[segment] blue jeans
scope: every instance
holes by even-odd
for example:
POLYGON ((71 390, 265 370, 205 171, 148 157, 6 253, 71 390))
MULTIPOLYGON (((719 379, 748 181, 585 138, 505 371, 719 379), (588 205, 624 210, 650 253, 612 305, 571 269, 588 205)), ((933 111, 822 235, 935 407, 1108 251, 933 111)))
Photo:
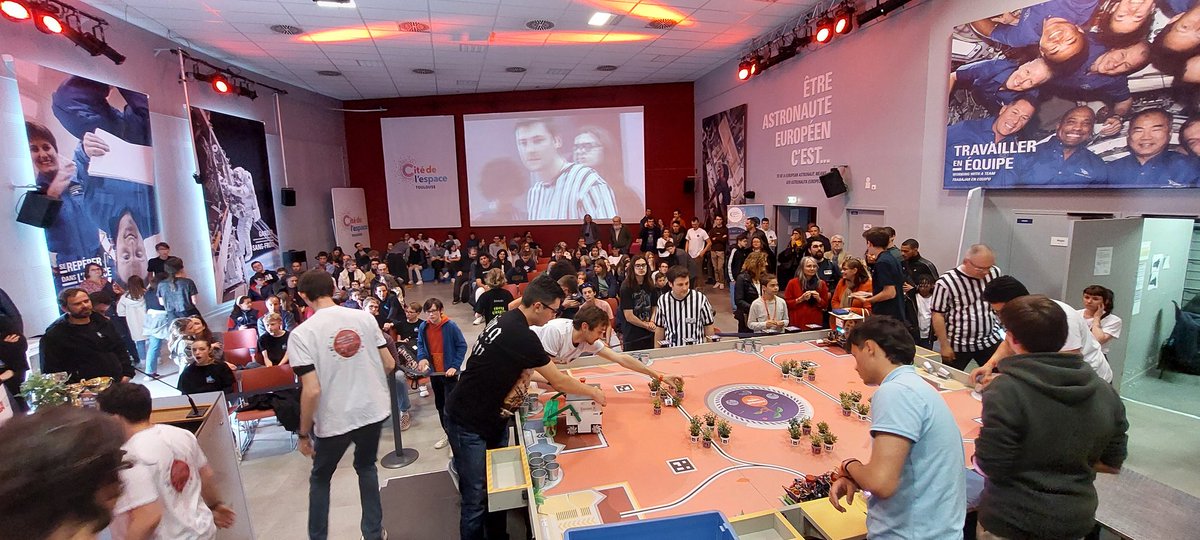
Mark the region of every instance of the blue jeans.
POLYGON ((328 521, 330 502, 330 482, 339 462, 351 443, 355 445, 353 465, 358 476, 361 510, 360 527, 363 537, 369 540, 382 539, 382 511, 376 464, 378 448, 383 421, 358 428, 344 434, 323 438, 313 437, 314 458, 310 479, 308 526, 310 540, 326 540, 328 535, 328 521))
POLYGON ((396 383, 396 398, 399 412, 407 412, 411 407, 409 392, 410 388, 408 379, 403 372, 397 371, 394 375, 396 383))
POLYGON ((508 432, 506 424, 501 424, 491 433, 479 434, 456 423, 448 414, 444 420, 450 444, 453 450, 453 464, 459 476, 459 488, 461 499, 460 536, 462 540, 503 540, 507 538, 506 527, 506 516, 505 512, 488 513, 487 508, 486 471, 486 450, 508 446, 508 432))
POLYGON ((164 339, 153 337, 148 337, 146 341, 146 355, 142 358, 145 360, 146 372, 152 374, 156 374, 161 351, 164 339))

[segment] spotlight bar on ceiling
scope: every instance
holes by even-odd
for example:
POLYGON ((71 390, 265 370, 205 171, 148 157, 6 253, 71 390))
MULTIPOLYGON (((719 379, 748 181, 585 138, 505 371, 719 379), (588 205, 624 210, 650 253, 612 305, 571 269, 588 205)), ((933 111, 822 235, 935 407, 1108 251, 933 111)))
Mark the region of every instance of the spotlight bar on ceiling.
POLYGON ((199 58, 195 57, 180 49, 172 49, 172 52, 181 56, 183 60, 192 64, 192 71, 188 74, 192 80, 208 83, 214 92, 221 95, 234 95, 248 98, 252 100, 257 99, 258 94, 255 88, 260 87, 270 89, 276 93, 287 95, 287 91, 276 87, 252 80, 236 72, 235 68, 227 67, 221 67, 199 58))
POLYGON ((798 21, 794 27, 785 27, 774 37, 763 42, 756 39, 751 51, 741 58, 738 65, 737 78, 743 81, 747 80, 777 64, 798 55, 804 47, 813 44, 823 45, 830 42, 837 36, 849 34, 856 26, 861 26, 867 21, 882 15, 877 12, 882 6, 884 14, 898 8, 911 0, 888 0, 869 11, 856 17, 855 0, 840 0, 832 3, 822 12, 820 3, 809 15, 798 21))
POLYGON ((104 29, 108 24, 106 20, 90 14, 57 0, 2 0, 0 4, 0 14, 10 21, 20 23, 31 20, 38 31, 50 35, 61 35, 93 56, 104 56, 118 65, 122 64, 126 58, 106 43, 104 29))

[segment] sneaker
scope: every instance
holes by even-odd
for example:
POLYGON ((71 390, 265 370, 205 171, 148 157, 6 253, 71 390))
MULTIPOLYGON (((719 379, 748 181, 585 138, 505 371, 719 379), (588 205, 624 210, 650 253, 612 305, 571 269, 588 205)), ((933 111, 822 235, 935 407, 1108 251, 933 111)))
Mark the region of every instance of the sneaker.
POLYGON ((429 396, 429 392, 426 385, 421 385, 419 388, 419 397, 420 397, 424 398, 429 396))
POLYGON ((478 315, 476 315, 474 320, 472 324, 475 325, 479 325, 483 324, 484 320, 482 316, 478 315))
POLYGON ((403 412, 401 415, 401 431, 407 431, 411 426, 411 414, 407 412, 403 412))
POLYGON ((437 449, 442 449, 446 447, 449 443, 448 438, 443 437, 435 443, 434 448, 437 449))
POLYGON ((424 284, 423 283, 423 281, 421 280, 419 280, 415 283, 418 285, 424 284))

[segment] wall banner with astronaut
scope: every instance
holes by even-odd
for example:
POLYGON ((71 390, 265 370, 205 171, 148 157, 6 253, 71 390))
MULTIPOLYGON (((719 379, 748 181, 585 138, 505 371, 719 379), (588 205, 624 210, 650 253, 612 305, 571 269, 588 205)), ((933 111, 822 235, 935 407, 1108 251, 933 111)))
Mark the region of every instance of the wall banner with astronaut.
POLYGON ((93 293, 106 288, 100 278, 89 282, 97 287, 83 283, 89 272, 100 273, 118 293, 132 275, 145 277, 148 257, 153 256, 160 229, 155 192, 154 164, 147 95, 23 61, 14 63, 35 183, 38 192, 62 201, 61 209, 45 233, 56 290, 81 286, 93 293))
POLYGON ((704 118, 702 122, 703 135, 702 144, 703 177, 702 184, 703 207, 706 223, 710 225, 716 216, 724 216, 727 208, 731 204, 741 204, 745 202, 746 129, 747 113, 747 105, 743 104, 704 118))
POLYGON ((216 288, 220 302, 226 302, 245 294, 254 272, 250 265, 259 261, 269 270, 281 265, 272 194, 264 124, 260 122, 193 107, 191 111, 191 123, 199 175, 208 225, 216 288))
POLYGON ((944 189, 997 188, 1179 188, 1200 186, 1200 47, 1200 0, 1051 0, 956 27, 952 35, 949 111, 943 185, 944 189))

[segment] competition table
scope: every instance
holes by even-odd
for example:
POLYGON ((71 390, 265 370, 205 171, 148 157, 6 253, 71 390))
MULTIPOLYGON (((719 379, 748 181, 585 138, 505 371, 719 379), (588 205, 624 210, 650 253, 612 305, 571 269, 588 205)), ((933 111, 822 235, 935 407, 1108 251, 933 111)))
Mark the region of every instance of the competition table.
MULTIPOLYGON (((731 521, 778 511, 800 530, 802 524, 801 509, 783 502, 784 489, 797 477, 827 473, 849 457, 868 458, 870 453, 869 421, 842 415, 839 392, 859 391, 867 402, 875 390, 863 384, 855 371, 853 357, 836 347, 828 348, 815 344, 824 331, 759 338, 760 347, 741 350, 731 341, 653 351, 645 361, 659 371, 683 377, 685 393, 679 408, 663 406, 661 415, 654 415, 647 377, 596 359, 581 359, 570 365, 569 374, 601 386, 607 398, 601 434, 569 434, 561 415, 555 437, 546 437, 540 411, 521 418, 518 440, 523 451, 555 456, 561 472, 536 493, 531 482, 523 484, 536 539, 557 540, 570 528, 656 518, 713 510, 721 510, 731 521), (789 419, 811 417, 815 434, 817 422, 827 422, 838 439, 833 451, 814 455, 806 438, 793 447, 786 430, 789 419), (714 433, 711 449, 689 441, 688 420, 691 415, 701 416, 711 411, 734 426, 729 444, 721 444, 714 433), (783 380, 778 363, 788 360, 812 362, 818 365, 816 381, 783 380)), ((935 372, 943 368, 937 353, 918 348, 917 371, 946 398, 963 436, 964 454, 969 460, 978 431, 981 403, 963 383, 966 375, 949 369, 949 379, 932 375, 923 367, 928 362, 935 372)), ((528 471, 526 455, 519 460, 528 471)))

